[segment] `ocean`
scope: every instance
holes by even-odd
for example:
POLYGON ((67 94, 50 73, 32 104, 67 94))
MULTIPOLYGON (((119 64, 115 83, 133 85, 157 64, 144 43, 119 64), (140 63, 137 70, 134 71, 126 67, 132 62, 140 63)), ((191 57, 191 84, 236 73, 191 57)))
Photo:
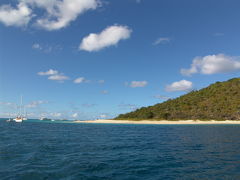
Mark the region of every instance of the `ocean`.
POLYGON ((240 179, 240 125, 154 125, 96 124, 52 123, 45 123, 38 121, 28 121, 21 123, 8 123, 2 120, 0 123, 0 179, 3 180, 142 180, 157 180, 161 179, 166 180, 176 179, 197 180, 219 180, 223 179, 230 180, 236 180, 240 179))

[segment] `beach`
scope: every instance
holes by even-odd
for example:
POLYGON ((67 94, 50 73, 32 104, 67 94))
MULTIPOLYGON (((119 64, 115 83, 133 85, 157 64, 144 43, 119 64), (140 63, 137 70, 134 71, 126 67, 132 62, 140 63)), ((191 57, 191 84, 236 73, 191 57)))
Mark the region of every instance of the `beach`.
POLYGON ((159 121, 153 120, 113 120, 103 119, 100 119, 96 120, 91 120, 81 121, 79 120, 74 122, 77 123, 89 123, 106 124, 154 124, 171 125, 182 125, 186 124, 193 125, 210 124, 240 124, 240 121, 234 120, 226 120, 222 121, 214 120, 205 120, 207 121, 199 120, 177 120, 173 121, 165 120, 157 120, 159 121))

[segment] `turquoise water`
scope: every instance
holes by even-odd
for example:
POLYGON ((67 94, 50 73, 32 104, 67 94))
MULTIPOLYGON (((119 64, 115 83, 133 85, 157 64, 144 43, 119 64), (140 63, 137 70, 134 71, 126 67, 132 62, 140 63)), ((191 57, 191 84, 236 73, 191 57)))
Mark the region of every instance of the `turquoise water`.
POLYGON ((230 179, 240 179, 240 125, 202 125, 198 126, 188 125, 128 125, 106 124, 84 124, 62 123, 43 123, 32 120, 24 123, 8 123, 0 121, 0 180, 16 179, 27 180, 43 180, 48 179, 65 180, 86 180, 131 180, 148 179, 152 180, 161 179, 165 180, 172 179, 207 179, 211 180, 230 179))

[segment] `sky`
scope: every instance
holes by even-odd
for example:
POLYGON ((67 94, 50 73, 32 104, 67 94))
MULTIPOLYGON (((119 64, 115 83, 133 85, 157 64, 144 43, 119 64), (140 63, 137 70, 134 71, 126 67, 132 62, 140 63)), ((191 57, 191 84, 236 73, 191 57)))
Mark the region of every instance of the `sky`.
POLYGON ((143 106, 148 106, 163 102, 170 98, 173 99, 190 91, 203 88, 217 81, 223 81, 240 76, 240 2, 236 0, 111 0, 1 0, 0 5, 0 117, 16 116, 19 110, 20 96, 23 95, 23 105, 26 109, 28 116, 33 118, 46 117, 57 119, 80 119, 113 118, 119 114, 129 112, 143 106))

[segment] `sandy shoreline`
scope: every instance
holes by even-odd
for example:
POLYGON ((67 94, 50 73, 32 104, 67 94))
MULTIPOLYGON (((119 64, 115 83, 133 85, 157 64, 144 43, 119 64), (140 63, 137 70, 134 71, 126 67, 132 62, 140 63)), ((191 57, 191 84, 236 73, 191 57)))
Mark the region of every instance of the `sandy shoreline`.
POLYGON ((168 125, 174 124, 172 125, 183 124, 183 125, 186 124, 186 125, 189 124, 195 125, 202 124, 240 124, 240 121, 227 120, 223 121, 209 120, 210 121, 192 120, 187 120, 171 121, 163 120, 159 121, 145 120, 136 121, 130 120, 110 120, 102 119, 100 120, 95 120, 79 121, 75 121, 75 123, 89 123, 106 124, 160 124, 164 125, 164 124, 168 125))

